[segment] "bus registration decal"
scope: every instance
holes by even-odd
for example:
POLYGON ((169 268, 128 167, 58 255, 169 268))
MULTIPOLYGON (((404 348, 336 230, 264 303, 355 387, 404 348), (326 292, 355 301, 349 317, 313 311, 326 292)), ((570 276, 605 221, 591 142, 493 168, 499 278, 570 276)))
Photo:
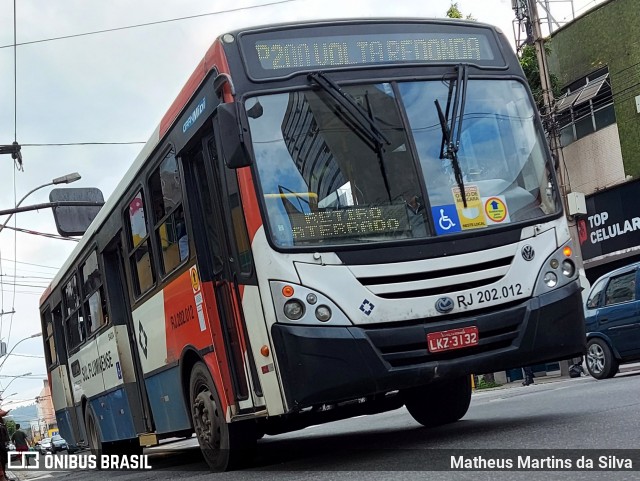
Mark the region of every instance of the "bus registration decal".
POLYGON ((476 326, 471 326, 462 328, 444 331, 435 332, 427 334, 428 349, 431 353, 462 348, 473 346, 478 344, 479 340, 478 330, 476 326))

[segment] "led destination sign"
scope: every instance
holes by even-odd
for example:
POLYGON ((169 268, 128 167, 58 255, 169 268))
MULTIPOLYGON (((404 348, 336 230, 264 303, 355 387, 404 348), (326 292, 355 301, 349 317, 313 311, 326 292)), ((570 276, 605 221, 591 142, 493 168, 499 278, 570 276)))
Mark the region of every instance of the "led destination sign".
MULTIPOLYGON (((442 31, 390 33, 370 33, 354 34, 353 30, 358 26, 351 26, 350 31, 340 35, 312 35, 320 33, 318 28, 310 29, 309 36, 299 36, 300 30, 278 32, 281 38, 270 38, 273 34, 244 34, 243 39, 243 47, 251 74, 262 78, 294 71, 315 68, 355 66, 406 63, 456 63, 463 62, 493 65, 505 65, 500 55, 493 46, 495 42, 488 36, 489 30, 476 28, 472 29, 466 28, 459 31, 442 31), (282 38, 285 34, 297 36, 282 38)), ((433 26, 423 26, 422 31, 426 29, 433 26)), ((301 33, 307 33, 303 28, 301 33)))
POLYGON ((365 237, 377 235, 386 235, 396 233, 400 234, 410 231, 410 227, 405 206, 360 207, 342 210, 331 210, 319 212, 303 213, 289 213, 294 241, 299 242, 350 237, 365 237))

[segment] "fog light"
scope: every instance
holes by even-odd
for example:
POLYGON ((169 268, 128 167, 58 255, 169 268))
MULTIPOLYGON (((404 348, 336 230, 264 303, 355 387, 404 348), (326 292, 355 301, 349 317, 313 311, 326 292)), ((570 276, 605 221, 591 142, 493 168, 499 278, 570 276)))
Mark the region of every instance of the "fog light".
POLYGON ((330 320, 332 315, 331 311, 329 307, 324 305, 321 305, 316 308, 315 314, 317 319, 322 322, 326 322, 330 320))
POLYGON ((573 262, 569 260, 564 260, 562 263, 562 273, 567 277, 573 277, 576 271, 575 266, 573 262))
POLYGON ((297 299, 293 299, 286 302, 284 306, 284 313, 286 317, 292 320, 299 320, 304 314, 304 307, 302 303, 297 299))
POLYGON ((546 285, 551 288, 555 287, 557 284, 557 275, 552 272, 548 272, 544 275, 543 280, 546 285))

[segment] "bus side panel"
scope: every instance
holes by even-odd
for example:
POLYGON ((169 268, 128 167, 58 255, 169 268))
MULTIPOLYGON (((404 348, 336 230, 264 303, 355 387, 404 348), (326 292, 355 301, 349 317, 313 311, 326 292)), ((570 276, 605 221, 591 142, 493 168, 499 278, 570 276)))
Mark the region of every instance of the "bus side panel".
POLYGON ((190 345, 199 350, 212 346, 212 340, 211 331, 208 327, 206 310, 204 306, 204 298, 201 288, 196 267, 193 266, 164 288, 164 319, 167 347, 166 364, 170 364, 179 360, 185 346, 190 345))
POLYGON ((183 396, 179 366, 177 364, 175 367, 161 372, 145 379, 149 400, 153 414, 157 433, 163 433, 191 429, 191 423, 190 414, 187 409, 183 396))
MULTIPOLYGON (((186 346, 193 346, 202 351, 210 350, 213 342, 215 362, 208 364, 213 379, 220 394, 223 409, 226 413, 230 404, 229 395, 233 398, 232 392, 226 392, 223 386, 232 386, 224 352, 224 343, 215 304, 215 296, 210 283, 200 283, 197 268, 193 266, 132 312, 136 343, 149 396, 152 413, 159 432, 171 432, 176 425, 180 429, 190 429, 190 424, 184 424, 181 413, 174 419, 173 408, 179 413, 186 412, 189 400, 183 400, 178 369, 169 374, 153 374, 166 368, 171 363, 179 363, 181 354, 186 346)), ((181 382, 189 382, 186 378, 181 382)))
POLYGON ((73 400, 66 365, 60 365, 53 369, 50 373, 51 392, 53 404, 56 416, 56 420, 62 436, 69 443, 76 446, 80 439, 84 439, 80 435, 79 425, 76 413, 73 407, 73 400))
POLYGON ((130 397, 125 386, 105 395, 100 396, 89 401, 90 405, 97 417, 100 427, 103 442, 115 441, 119 440, 135 438, 137 434, 131 409, 130 408, 130 397))

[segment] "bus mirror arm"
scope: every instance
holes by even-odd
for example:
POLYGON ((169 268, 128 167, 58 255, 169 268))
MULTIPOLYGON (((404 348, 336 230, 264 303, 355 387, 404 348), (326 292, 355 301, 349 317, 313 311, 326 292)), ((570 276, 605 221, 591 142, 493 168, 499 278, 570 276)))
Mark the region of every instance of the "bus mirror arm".
POLYGON ((219 149, 228 168, 235 169, 248 166, 252 163, 245 140, 245 134, 249 131, 246 122, 242 122, 242 115, 239 111, 239 105, 236 101, 230 103, 222 103, 217 108, 217 114, 214 121, 214 127, 218 133, 219 137, 219 149))

